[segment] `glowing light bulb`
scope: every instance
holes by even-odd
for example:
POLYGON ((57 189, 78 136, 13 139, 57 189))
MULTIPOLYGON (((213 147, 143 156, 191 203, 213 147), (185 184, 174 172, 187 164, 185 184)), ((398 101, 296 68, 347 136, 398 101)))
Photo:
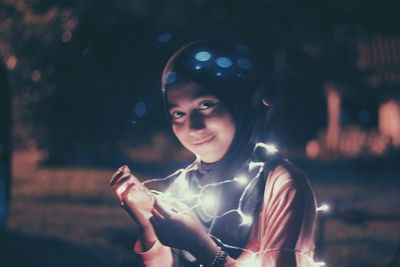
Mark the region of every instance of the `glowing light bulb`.
POLYGON ((178 184, 178 193, 180 200, 188 200, 196 198, 198 195, 192 192, 192 190, 190 190, 189 183, 185 180, 181 180, 178 184))
POLYGON ((243 185, 247 184, 248 180, 245 176, 238 176, 240 177, 236 177, 232 180, 234 180, 241 185, 243 185))
POLYGON ((321 261, 319 262, 314 262, 314 266, 317 267, 322 266, 326 266, 325 262, 321 261))
POLYGON ((267 150, 267 153, 270 154, 278 152, 278 151, 277 147, 273 144, 258 143, 257 142, 256 147, 262 147, 267 150))
POLYGON ((249 267, 247 266, 256 267, 261 267, 261 263, 259 259, 257 258, 255 254, 252 254, 247 257, 246 257, 238 263, 238 266, 243 267, 249 267))
POLYGON ((208 194, 201 198, 201 204, 202 208, 208 211, 213 210, 216 208, 217 204, 217 200, 215 196, 208 194))
POLYGON ((253 218, 250 216, 246 215, 242 213, 239 213, 242 219, 241 227, 243 225, 251 225, 253 221, 253 218))
POLYGON ((184 200, 186 200, 193 199, 197 197, 198 196, 191 191, 192 190, 186 189, 188 190, 181 191, 181 195, 184 200))
POLYGON ((324 204, 319 207, 315 209, 317 210, 315 211, 329 211, 330 210, 330 206, 328 204, 324 204))
POLYGON ((249 164, 249 171, 250 171, 256 167, 260 166, 258 167, 260 167, 264 165, 264 163, 262 162, 255 162, 251 161, 249 164))

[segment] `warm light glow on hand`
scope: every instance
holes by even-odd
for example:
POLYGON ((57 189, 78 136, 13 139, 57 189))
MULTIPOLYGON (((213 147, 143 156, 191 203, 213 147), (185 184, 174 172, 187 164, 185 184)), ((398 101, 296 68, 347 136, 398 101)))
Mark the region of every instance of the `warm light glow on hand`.
MULTIPOLYGON (((207 184, 200 188, 198 193, 192 193, 186 176, 189 171, 195 170, 195 165, 188 168, 179 170, 165 178, 148 180, 142 183, 143 185, 149 183, 163 181, 170 179, 175 178, 176 183, 174 184, 176 191, 163 193, 155 190, 148 191, 148 193, 157 196, 157 200, 169 202, 191 200, 191 206, 178 212, 186 213, 200 206, 206 214, 215 220, 216 219, 235 212, 241 217, 242 221, 241 226, 251 226, 255 218, 250 215, 246 215, 242 209, 242 202, 245 195, 254 184, 263 172, 265 168, 265 162, 258 162, 250 161, 247 166, 247 170, 253 172, 254 168, 258 168, 254 177, 247 177, 243 175, 213 183, 207 184), (219 204, 218 202, 228 198, 223 197, 218 198, 214 190, 209 190, 229 183, 235 183, 244 186, 237 209, 228 210, 221 214, 216 213, 219 204)), ((325 266, 324 261, 315 262, 310 254, 301 252, 290 248, 271 248, 256 252, 251 251, 246 249, 229 245, 225 243, 209 233, 209 235, 219 242, 223 247, 237 249, 250 254, 238 263, 238 266, 244 266, 261 267, 260 255, 274 251, 279 251, 284 250, 299 254, 307 258, 313 267, 325 266)), ((271 144, 257 143, 255 148, 260 147, 264 148, 267 154, 271 154, 279 152, 275 145, 271 144)), ((329 211, 329 205, 325 204, 315 209, 318 211, 329 211)))

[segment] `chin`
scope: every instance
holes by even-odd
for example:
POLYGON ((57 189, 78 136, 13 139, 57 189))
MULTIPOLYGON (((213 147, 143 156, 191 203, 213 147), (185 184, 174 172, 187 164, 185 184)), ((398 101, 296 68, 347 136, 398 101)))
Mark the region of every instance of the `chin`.
POLYGON ((207 163, 211 163, 219 161, 221 158, 222 160, 223 155, 218 155, 221 153, 211 152, 207 152, 209 153, 204 153, 200 154, 200 153, 198 154, 200 159, 205 162, 207 163), (205 155, 206 156, 201 156, 201 155, 205 155), (210 156, 211 155, 213 156, 210 156))

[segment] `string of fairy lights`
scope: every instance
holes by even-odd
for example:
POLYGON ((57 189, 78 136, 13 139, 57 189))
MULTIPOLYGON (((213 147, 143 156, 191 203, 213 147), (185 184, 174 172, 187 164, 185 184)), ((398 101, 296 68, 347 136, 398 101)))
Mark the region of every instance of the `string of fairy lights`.
MULTIPOLYGON (((147 180, 141 183, 144 185, 155 182, 165 181, 176 177, 173 188, 177 189, 179 195, 172 195, 171 191, 162 192, 155 190, 148 190, 152 197, 172 203, 177 200, 181 202, 191 201, 195 203, 184 210, 178 211, 174 211, 180 213, 186 213, 196 208, 200 208, 205 214, 211 218, 213 222, 217 219, 231 213, 237 213, 242 219, 240 226, 251 226, 253 222, 252 216, 244 213, 242 205, 245 195, 259 179, 265 168, 265 162, 250 161, 247 166, 249 174, 258 168, 256 174, 251 179, 242 175, 229 179, 213 183, 207 184, 201 187, 198 193, 193 193, 190 189, 189 183, 186 178, 187 173, 196 169, 196 165, 194 164, 184 169, 180 169, 165 178, 147 180), (221 214, 215 212, 218 206, 218 198, 214 195, 210 194, 210 189, 230 183, 235 183, 239 186, 243 187, 243 191, 239 199, 238 207, 227 211, 221 214)), ((237 249, 249 254, 249 256, 239 263, 239 266, 261 266, 261 256, 267 253, 271 253, 277 251, 288 251, 293 252, 306 258, 313 267, 325 266, 325 262, 321 261, 314 261, 312 252, 304 252, 289 248, 271 248, 256 252, 246 249, 226 244, 221 240, 214 236, 209 232, 208 234, 226 248, 237 249)), ((265 149, 266 153, 272 154, 278 151, 274 145, 262 143, 257 143, 254 149, 261 147, 265 149)), ((317 212, 329 211, 329 206, 325 204, 315 208, 317 212)))

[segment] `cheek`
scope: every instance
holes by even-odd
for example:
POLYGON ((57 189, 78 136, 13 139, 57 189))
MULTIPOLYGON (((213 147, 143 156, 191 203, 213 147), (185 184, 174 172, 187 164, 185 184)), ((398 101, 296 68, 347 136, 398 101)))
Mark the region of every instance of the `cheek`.
POLYGON ((172 129, 175 135, 182 144, 184 143, 185 133, 184 135, 185 130, 184 132, 184 127, 181 126, 183 125, 172 125, 172 129))
POLYGON ((212 128, 219 133, 221 138, 223 138, 224 143, 231 143, 235 134, 236 130, 235 122, 234 122, 232 116, 231 118, 230 114, 225 114, 224 116, 218 117, 215 118, 211 120, 209 124, 209 128, 212 128))

